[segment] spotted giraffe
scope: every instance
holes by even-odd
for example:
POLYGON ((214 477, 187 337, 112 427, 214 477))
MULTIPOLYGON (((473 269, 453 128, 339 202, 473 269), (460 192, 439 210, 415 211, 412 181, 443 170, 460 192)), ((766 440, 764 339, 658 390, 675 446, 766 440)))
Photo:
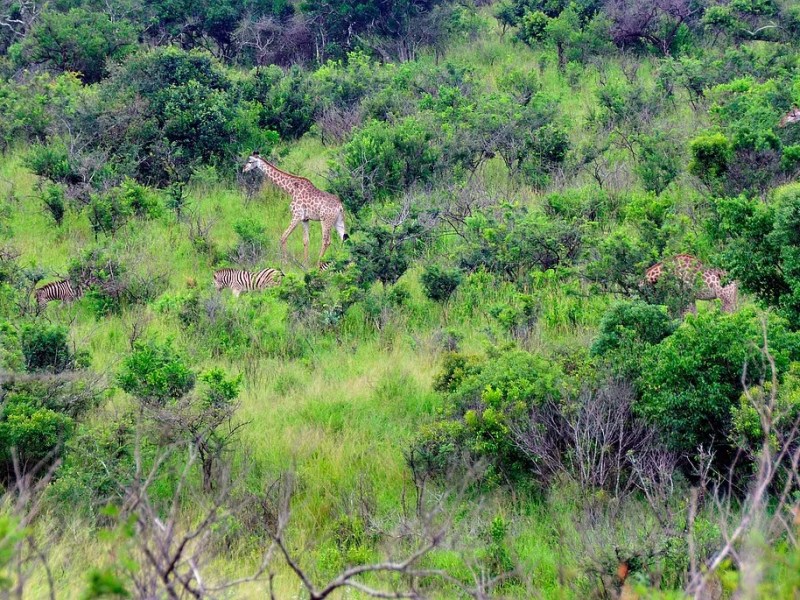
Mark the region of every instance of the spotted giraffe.
POLYGON ((780 127, 785 127, 788 125, 800 122, 800 108, 794 106, 789 112, 784 115, 780 121, 780 127))
MULTIPOLYGON (((701 261, 692 255, 680 254, 658 263, 645 270, 645 282, 650 285, 654 285, 663 275, 667 270, 671 270, 679 280, 688 285, 693 286, 697 283, 698 274, 703 282, 698 287, 695 299, 704 300, 720 299, 723 312, 733 312, 736 308, 738 297, 738 284, 734 281, 726 285, 722 283, 726 275, 725 271, 715 268, 706 268, 701 261)), ((697 312, 693 301, 685 312, 697 312)))
POLYGON ((292 217, 289 225, 280 238, 282 253, 286 256, 286 241, 298 224, 303 224, 304 262, 308 262, 309 230, 309 221, 319 221, 322 229, 322 242, 319 257, 320 262, 331 242, 331 229, 335 228, 343 242, 349 237, 345 230, 344 207, 337 196, 319 189, 308 179, 290 174, 279 169, 264 159, 257 153, 252 153, 243 168, 244 173, 258 168, 267 178, 291 197, 290 209, 292 217))

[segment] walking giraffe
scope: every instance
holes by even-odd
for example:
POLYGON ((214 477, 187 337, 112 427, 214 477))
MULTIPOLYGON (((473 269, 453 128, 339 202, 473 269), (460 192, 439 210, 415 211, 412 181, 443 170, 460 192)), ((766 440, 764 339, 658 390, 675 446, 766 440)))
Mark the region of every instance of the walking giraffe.
MULTIPOLYGON (((678 255, 649 267, 645 273, 645 283, 653 285, 660 279, 667 270, 671 270, 680 282, 690 286, 695 286, 699 274, 703 280, 697 291, 694 299, 705 300, 721 299, 722 311, 730 313, 736 309, 738 293, 738 284, 734 281, 726 285, 721 284, 727 272, 716 268, 706 268, 701 261, 692 255, 683 254, 678 255)), ((683 312, 696 312, 693 299, 691 305, 683 312)))
POLYGON ((257 153, 252 153, 243 168, 243 172, 248 172, 254 169, 260 170, 275 185, 291 196, 290 210, 292 217, 289 225, 280 238, 281 247, 284 257, 286 256, 286 242, 289 236, 301 222, 303 226, 304 262, 308 263, 309 229, 309 221, 319 221, 322 229, 322 242, 319 257, 320 262, 331 242, 331 229, 335 228, 343 242, 349 237, 345 230, 344 211, 343 204, 337 196, 319 189, 308 179, 290 174, 279 169, 264 159, 257 153))

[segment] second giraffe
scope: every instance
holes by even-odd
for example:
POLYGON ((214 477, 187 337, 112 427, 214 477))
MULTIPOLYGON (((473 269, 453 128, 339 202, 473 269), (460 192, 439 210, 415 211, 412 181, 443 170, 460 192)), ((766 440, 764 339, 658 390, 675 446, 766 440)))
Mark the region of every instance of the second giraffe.
POLYGON ((319 189, 308 179, 287 173, 279 169, 264 159, 257 153, 252 153, 243 168, 243 172, 248 172, 254 169, 260 170, 271 182, 291 196, 290 208, 292 221, 282 235, 280 241, 283 254, 286 256, 286 241, 298 224, 303 224, 304 262, 308 263, 309 229, 308 221, 319 221, 322 229, 322 242, 319 257, 320 262, 331 242, 331 229, 335 228, 343 242, 349 238, 345 230, 344 211, 343 204, 337 196, 319 189))

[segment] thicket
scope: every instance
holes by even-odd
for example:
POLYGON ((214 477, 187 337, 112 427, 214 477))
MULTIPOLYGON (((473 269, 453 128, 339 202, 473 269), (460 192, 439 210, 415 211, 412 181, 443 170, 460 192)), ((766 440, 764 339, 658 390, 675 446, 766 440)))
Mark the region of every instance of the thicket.
MULTIPOLYGON (((418 506, 403 505, 396 514, 423 513, 426 485, 441 491, 461 479, 460 507, 484 491, 503 499, 509 490, 538 511, 563 492, 580 523, 585 561, 559 571, 577 591, 616 594, 623 564, 646 586, 682 589, 704 572, 745 570, 745 559, 714 565, 724 541, 716 511, 728 501, 728 520, 750 509, 748 489, 766 489, 773 514, 785 520, 798 486, 796 471, 763 485, 764 457, 795 455, 800 361, 800 147, 800 125, 789 118, 800 101, 800 12, 790 1, 504 0, 486 7, 436 0, 319 2, 126 2, 124 7, 70 0, 32 10, 26 0, 0 12, 0 138, 3 150, 37 177, 29 198, 0 174, 0 480, 9 486, 28 473, 47 482, 49 507, 60 518, 68 506, 96 524, 114 522, 114 509, 152 470, 158 500, 188 506, 191 493, 219 508, 241 497, 260 500, 207 535, 218 556, 282 541, 284 502, 259 489, 281 452, 256 460, 240 447, 239 435, 253 414, 238 410, 240 393, 259 394, 259 414, 271 410, 271 396, 303 391, 308 374, 329 368, 334 384, 350 380, 348 357, 366 340, 393 366, 397 347, 440 363, 423 407, 412 384, 354 371, 388 415, 417 411, 412 434, 396 436, 405 451, 418 506), (289 170, 308 157, 303 173, 344 201, 350 242, 331 247, 325 272, 283 261, 287 275, 276 288, 235 298, 208 285, 212 269, 278 266, 275 226, 260 217, 285 197, 264 193, 257 175, 239 175, 243 157, 256 150, 289 170), (642 282, 646 267, 679 253, 691 253, 740 285, 740 310, 723 315, 714 301, 689 315, 701 286, 669 271, 652 287, 642 282), (34 306, 32 289, 55 279, 69 279, 83 295, 72 305, 34 306), (25 256, 51 244, 70 251, 57 268, 25 256), (236 184, 248 197, 245 215, 229 210, 236 184), (26 211, 44 215, 46 224, 23 236, 26 211), (190 457, 184 476, 176 449, 190 457), (727 492, 712 473, 726 473, 727 492)), ((376 533, 395 491, 377 494, 367 474, 352 493, 331 492, 314 518, 327 536, 311 554, 325 576, 378 558, 388 538, 376 533)), ((545 593, 517 571, 510 541, 523 526, 495 514, 471 530, 477 567, 506 582, 508 595, 545 593)), ((329 402, 321 392, 319 405, 300 415, 313 434, 345 436, 364 398, 329 402)), ((141 541, 165 531, 138 512, 141 541)), ((140 573, 109 580, 126 590, 140 573)), ((790 535, 776 553, 791 562, 790 535)), ((384 436, 384 412, 369 423, 384 436)), ((96 572, 91 584, 101 590, 106 573, 96 572)), ((297 416, 274 415, 291 429, 297 416)))

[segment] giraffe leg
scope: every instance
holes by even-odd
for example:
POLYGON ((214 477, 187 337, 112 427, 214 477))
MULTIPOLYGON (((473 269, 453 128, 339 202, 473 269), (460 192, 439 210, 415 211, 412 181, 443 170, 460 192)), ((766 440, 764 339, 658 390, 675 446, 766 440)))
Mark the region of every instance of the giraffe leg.
POLYGON ((280 239, 280 243, 282 251, 283 258, 285 259, 287 255, 286 246, 286 242, 289 236, 294 230, 301 221, 299 218, 293 218, 290 224, 287 228, 282 235, 280 239))
POLYGON ((324 255, 331 242, 331 223, 323 221, 321 221, 322 233, 322 241, 319 259, 320 264, 324 255))
POLYGON ((306 221, 302 221, 303 229, 304 258, 304 266, 307 266, 308 261, 309 239, 309 223, 306 219, 306 221))

